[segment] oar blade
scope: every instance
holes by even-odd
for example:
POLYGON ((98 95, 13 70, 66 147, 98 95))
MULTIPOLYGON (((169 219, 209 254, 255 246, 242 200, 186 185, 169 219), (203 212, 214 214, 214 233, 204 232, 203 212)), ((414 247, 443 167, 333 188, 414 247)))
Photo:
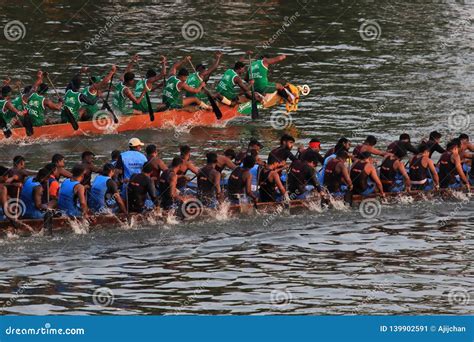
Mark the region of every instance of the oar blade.
POLYGON ((251 116, 252 120, 255 120, 259 118, 259 115, 257 103, 255 96, 255 92, 252 90, 252 107, 251 116))
POLYGON ((213 97, 209 94, 208 93, 208 98, 214 113, 217 119, 220 120, 222 117, 223 116, 221 111, 213 97))
POLYGON ((106 100, 104 100, 103 105, 103 109, 106 109, 111 115, 115 124, 118 124, 119 122, 119 120, 116 114, 115 114, 113 110, 106 100))
POLYGON ((146 100, 148 108, 149 113, 150 121, 154 121, 155 119, 154 113, 152 107, 151 101, 149 97, 148 92, 145 95, 146 100))
POLYGON ((23 118, 23 123, 26 133, 27 136, 32 136, 34 133, 34 129, 32 121, 30 116, 28 112, 23 118))
POLYGON ((78 125, 77 121, 74 116, 71 112, 69 108, 66 106, 65 108, 64 106, 64 111, 69 122, 75 131, 79 129, 79 125, 78 125))
POLYGON ((12 135, 13 134, 11 130, 8 126, 6 122, 3 117, 0 117, 0 127, 2 130, 5 137, 6 138, 10 138, 12 135))

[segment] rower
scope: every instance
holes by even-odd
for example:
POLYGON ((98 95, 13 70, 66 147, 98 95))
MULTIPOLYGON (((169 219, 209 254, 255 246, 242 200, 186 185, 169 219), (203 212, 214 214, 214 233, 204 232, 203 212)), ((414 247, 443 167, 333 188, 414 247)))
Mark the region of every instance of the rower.
POLYGON ((369 135, 362 144, 359 145, 354 148, 353 153, 353 157, 356 159, 360 159, 361 155, 363 152, 367 152, 370 154, 374 154, 380 156, 385 157, 391 153, 388 152, 384 152, 373 147, 377 144, 377 140, 375 136, 371 135, 369 135))
POLYGON ((113 150, 111 153, 111 157, 110 164, 114 165, 115 167, 117 163, 121 153, 119 150, 113 150))
POLYGON ((176 208, 179 203, 183 201, 184 198, 180 195, 177 187, 178 177, 178 172, 182 167, 184 163, 183 159, 179 157, 175 157, 172 161, 170 167, 165 171, 162 174, 159 181, 159 186, 160 198, 161 200, 160 205, 163 210, 170 210, 176 208))
POLYGON ((153 180, 155 188, 158 187, 159 183, 159 179, 162 172, 166 170, 168 168, 164 162, 160 158, 159 159, 157 146, 153 144, 151 144, 146 147, 145 152, 146 150, 147 163, 152 165, 153 170, 151 175, 151 179, 153 180))
POLYGON ((188 194, 194 195, 194 191, 188 188, 189 184, 186 175, 187 172, 190 171, 196 175, 198 174, 199 170, 194 164, 191 160, 191 148, 187 145, 181 145, 180 148, 180 157, 183 161, 181 166, 177 173, 178 176, 177 185, 178 190, 183 193, 188 194))
POLYGON ((418 149, 419 153, 413 157, 410 161, 409 173, 411 184, 411 190, 421 190, 426 191, 435 189, 439 189, 439 177, 434 164, 430 157, 431 150, 430 146, 426 143, 422 143, 418 149))
POLYGON ((447 145, 446 151, 442 154, 438 162, 440 185, 441 188, 459 189, 462 185, 463 182, 466 186, 469 192, 470 190, 470 185, 463 170, 459 153, 461 147, 461 143, 459 139, 452 139, 447 145))
MULTIPOLYGON (((211 75, 218 67, 220 63, 222 56, 222 52, 218 51, 215 54, 215 59, 214 64, 207 69, 203 64, 196 65, 196 72, 190 74, 187 79, 186 82, 187 85, 192 88, 195 89, 199 88, 202 83, 208 82, 211 75)), ((204 102, 207 103, 208 99, 206 94, 202 92, 197 93, 193 93, 186 90, 186 97, 195 97, 204 102)))
MULTIPOLYGON (((103 90, 109 85, 110 81, 118 68, 114 64, 111 69, 107 75, 102 78, 98 76, 93 76, 89 77, 89 85, 83 89, 82 93, 84 97, 88 99, 92 102, 95 101, 95 103, 93 104, 84 103, 81 105, 81 109, 84 109, 84 118, 88 120, 95 119, 94 115, 99 112, 100 108, 97 103, 97 102, 101 95, 103 90)), ((78 120, 78 118, 75 119, 78 120)))
POLYGON ((322 193, 322 189, 316 175, 315 167, 318 161, 316 154, 312 151, 308 152, 303 157, 302 159, 293 161, 289 168, 288 177, 288 192, 291 199, 304 199, 308 198, 312 191, 315 189, 320 193, 322 193))
POLYGON ((349 174, 348 167, 345 163, 348 157, 348 152, 344 148, 340 148, 337 145, 336 150, 335 157, 328 160, 325 168, 324 185, 329 192, 333 195, 339 196, 343 195, 347 190, 351 192, 353 187, 352 182, 349 174))
POLYGON ((350 172, 350 175, 353 186, 353 190, 354 194, 358 194, 364 196, 374 193, 376 187, 380 194, 384 195, 383 187, 375 169, 372 158, 370 153, 365 151, 360 153, 357 161, 353 165, 350 172))
POLYGON ((404 133, 399 136, 399 140, 395 141, 388 145, 387 150, 387 152, 394 153, 397 147, 398 146, 399 146, 403 149, 416 155, 418 152, 417 148, 414 147, 411 143, 411 139, 409 134, 405 133, 404 133))
POLYGON ((351 141, 348 139, 344 137, 341 137, 338 141, 335 147, 329 149, 324 156, 325 162, 330 156, 335 157, 338 149, 336 147, 340 146, 346 150, 348 152, 349 152, 351 145, 351 141))
POLYGON ((15 181, 10 183, 8 187, 8 193, 11 198, 16 198, 24 182, 28 176, 32 176, 37 173, 30 171, 26 169, 26 159, 22 156, 18 155, 13 158, 13 167, 8 170, 7 176, 12 177, 15 181))
POLYGON ((191 94, 198 94, 205 86, 205 82, 202 82, 196 89, 186 84, 189 73, 186 68, 181 67, 183 64, 191 60, 190 55, 181 61, 176 63, 170 70, 169 77, 166 81, 166 85, 163 90, 163 102, 166 106, 167 109, 181 109, 188 106, 197 105, 202 109, 209 110, 211 107, 196 97, 187 97, 183 99, 182 94, 183 92, 187 92, 191 94))
POLYGON ((127 186, 127 196, 126 200, 128 204, 128 208, 129 212, 140 213, 153 209, 158 198, 157 197, 155 187, 151 178, 151 176, 153 169, 151 164, 147 163, 143 167, 142 171, 133 175, 130 179, 127 186))
MULTIPOLYGON (((129 115, 133 114, 134 110, 133 105, 140 105, 144 98, 147 90, 148 89, 142 86, 141 94, 140 92, 136 97, 134 92, 136 84, 135 75, 132 71, 133 64, 138 61, 138 55, 133 56, 126 69, 124 73, 120 78, 120 82, 116 84, 114 88, 114 92, 112 102, 112 106, 114 110, 123 115, 129 115)), ((146 102, 142 108, 145 112, 148 110, 146 102)))
POLYGON ((352 163, 351 155, 349 154, 349 150, 351 146, 351 141, 346 138, 343 137, 338 140, 338 142, 335 147, 327 151, 327 152, 324 157, 324 161, 323 165, 318 174, 318 178, 320 183, 323 184, 325 183, 325 172, 328 162, 337 156, 337 152, 343 150, 347 152, 347 166, 350 170, 352 163))
POLYGON ((281 181, 280 177, 277 171, 275 171, 279 165, 278 161, 275 158, 271 164, 267 164, 263 167, 259 173, 258 183, 259 195, 260 202, 275 202, 279 201, 283 198, 287 198, 287 193, 285 188, 281 181), (277 189, 279 192, 278 194, 277 189))
POLYGON ((466 174, 469 173, 471 167, 470 162, 471 164, 471 154, 466 151, 473 152, 474 150, 474 144, 471 143, 468 135, 464 133, 461 133, 458 139, 459 139, 461 143, 461 147, 459 152, 461 161, 463 165, 463 168, 466 174))
POLYGON ((246 156, 242 161, 242 165, 235 168, 229 177, 228 182, 227 188, 228 194, 228 198, 231 204, 237 204, 248 203, 249 198, 255 203, 257 202, 257 198, 254 194, 252 190, 252 175, 250 171, 255 165, 256 161, 254 157, 250 156, 246 156))
POLYGON ((128 181, 134 173, 140 173, 144 164, 148 161, 146 157, 141 152, 142 147, 144 144, 137 138, 131 138, 128 143, 129 150, 121 153, 117 162, 116 168, 120 170, 124 182, 128 181))
POLYGON ((95 106, 99 98, 96 96, 87 96, 80 92, 81 84, 81 74, 87 71, 87 68, 83 67, 78 74, 75 75, 66 87, 66 91, 64 96, 63 107, 61 113, 61 122, 64 123, 70 122, 65 110, 69 110, 72 115, 75 119, 77 121, 86 119, 86 109, 83 105, 95 106))
POLYGON ((442 138, 442 134, 436 131, 432 131, 429 136, 429 140, 425 141, 426 140, 422 140, 421 144, 425 143, 427 144, 430 150, 429 158, 431 158, 434 152, 439 152, 437 153, 442 154, 446 151, 445 150, 440 144, 441 138, 442 138))
MULTIPOLYGON (((134 92, 134 96, 139 98, 144 91, 149 92, 153 91, 153 90, 164 86, 164 84, 161 80, 165 79, 166 73, 166 65, 167 61, 165 56, 161 56, 162 69, 159 75, 154 69, 150 69, 146 72, 145 79, 139 80, 136 84, 134 92)), ((148 102, 145 94, 145 98, 142 97, 142 100, 138 104, 134 102, 132 105, 134 110, 144 113, 148 113, 149 109, 148 106, 148 102)))
POLYGON ((285 167, 288 159, 289 159, 293 162, 297 160, 295 156, 291 151, 295 143, 295 139, 291 135, 285 134, 280 138, 280 147, 276 148, 271 151, 268 157, 267 163, 270 164, 275 160, 280 164, 277 170, 279 173, 285 167))
POLYGON ((39 86, 37 91, 32 93, 27 102, 28 112, 31 119, 32 124, 37 127, 45 125, 49 120, 45 122, 45 110, 48 109, 55 111, 60 111, 63 105, 62 99, 61 98, 57 104, 44 96, 47 94, 48 89, 48 85, 42 82, 39 86))
MULTIPOLYGON (((321 146, 320 140, 316 138, 312 138, 310 141, 307 149, 303 149, 301 152, 297 152, 299 153, 299 159, 302 159, 305 153, 310 152, 308 153, 313 153, 316 157, 319 163, 323 164, 325 159, 321 156, 320 151, 320 144, 321 146)), ((314 166, 317 167, 317 166, 318 165, 314 166)))
POLYGON ((0 219, 5 219, 4 210, 5 207, 8 201, 8 193, 6 185, 10 181, 7 174, 9 169, 3 166, 0 166, 0 219))
POLYGON ((226 167, 231 170, 233 170, 237 167, 235 163, 232 161, 236 159, 236 154, 234 150, 232 149, 226 149, 223 154, 224 155, 218 155, 217 160, 216 170, 221 173, 226 167))
POLYGON ((395 192, 410 191, 410 178, 408 175, 402 160, 407 154, 407 152, 402 144, 397 142, 397 143, 393 145, 391 151, 392 155, 387 156, 383 161, 380 167, 380 179, 383 186, 384 192, 395 192))
POLYGON ((16 125, 23 126, 19 118, 26 114, 26 109, 22 111, 15 108, 11 101, 11 96, 12 88, 7 85, 1 88, 0 109, 0 115, 6 123, 8 128, 10 128, 16 125))
POLYGON ((52 163, 47 163, 44 168, 50 171, 50 175, 47 181, 43 182, 43 192, 42 203, 47 204, 51 208, 56 208, 58 196, 60 185, 58 181, 59 176, 60 176, 58 167, 52 163))
POLYGON ((89 218, 88 209, 85 192, 86 193, 85 187, 81 183, 84 177, 86 171, 83 165, 77 164, 72 169, 72 177, 65 180, 61 185, 58 197, 58 209, 62 211, 66 216, 73 217, 78 217, 89 218))
POLYGON ((93 182, 88 199, 88 204, 91 210, 95 214, 100 214, 113 212, 114 213, 118 212, 127 213, 127 209, 123 200, 120 196, 118 185, 113 179, 115 168, 112 164, 108 163, 103 166, 101 174, 97 175, 93 182))
MULTIPOLYGON (((29 112, 28 100, 32 94, 36 92, 39 86, 43 80, 43 72, 39 69, 37 73, 37 78, 34 84, 26 86, 15 99, 12 100, 11 103, 20 113, 26 111, 26 116, 29 112)), ((18 118, 16 113, 10 110, 6 114, 7 119, 8 117, 7 123, 14 118, 18 118)), ((23 126, 23 122, 21 123, 17 122, 19 126, 23 126)), ((24 121, 25 117, 24 115, 20 118, 24 121)), ((21 81, 18 82, 21 83, 21 81)))
POLYGON ((45 168, 41 168, 38 172, 36 176, 28 177, 23 185, 21 192, 20 199, 25 204, 25 209, 23 214, 23 218, 30 219, 40 219, 44 217, 44 210, 48 207, 42 203, 43 188, 42 183, 46 182, 49 178, 51 171, 45 168))
POLYGON ((217 208, 218 202, 222 199, 221 184, 221 173, 218 171, 216 169, 218 158, 217 154, 213 152, 206 153, 207 165, 199 169, 197 176, 197 197, 202 203, 205 207, 213 208, 217 208))
POLYGON ((96 166, 93 161, 95 156, 94 152, 88 151, 84 151, 81 156, 81 163, 85 169, 85 174, 81 183, 81 184, 85 186, 87 190, 91 188, 91 183, 92 173, 100 173, 102 172, 102 168, 96 166))
POLYGON ((244 93, 246 97, 251 98, 251 94, 249 86, 245 83, 241 77, 245 74, 245 64, 239 61, 235 63, 233 69, 229 69, 225 71, 216 88, 216 95, 219 100, 224 104, 230 106, 234 104, 239 103, 239 90, 244 93))
POLYGON ((235 158, 235 164, 237 165, 241 164, 241 163, 246 156, 251 155, 251 151, 255 151, 256 155, 259 155, 260 151, 263 147, 263 145, 255 138, 251 138, 246 149, 243 150, 238 153, 235 158))
POLYGON ((57 179, 59 182, 60 177, 70 178, 72 177, 72 173, 69 171, 65 169, 65 158, 63 155, 59 154, 54 154, 52 157, 52 158, 51 162, 56 165, 57 169, 58 168, 59 176, 57 179))
POLYGON ((279 95, 287 101, 293 102, 294 96, 284 88, 284 86, 279 83, 269 82, 268 77, 268 70, 271 65, 279 63, 286 59, 286 55, 282 55, 275 57, 271 58, 267 55, 265 55, 260 57, 260 59, 253 61, 247 76, 249 80, 254 80, 254 87, 255 91, 263 95, 277 91, 279 95))

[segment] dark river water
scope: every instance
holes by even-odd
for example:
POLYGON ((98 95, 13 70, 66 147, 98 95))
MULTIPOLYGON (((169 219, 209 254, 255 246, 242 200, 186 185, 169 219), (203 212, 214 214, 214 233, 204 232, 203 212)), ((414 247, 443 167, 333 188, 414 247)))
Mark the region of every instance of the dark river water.
MULTIPOLYGON (((263 214, 230 218, 224 213, 193 223, 151 223, 85 233, 79 226, 74 233, 52 237, 10 238, 0 241, 0 301, 5 314, 270 314, 470 314, 474 313, 473 221, 474 205, 465 199, 454 201, 431 200, 382 205, 379 215, 368 219, 356 209, 315 210, 297 214, 263 214)), ((271 79, 312 87, 312 93, 301 99, 299 112, 292 114, 292 125, 286 128, 302 145, 315 136, 320 138, 325 151, 343 134, 357 143, 370 133, 377 136, 382 147, 405 131, 417 142, 435 129, 445 134, 444 141, 463 132, 470 133, 473 102, 473 4, 460 2, 416 1, 177 1, 173 2, 113 1, 0 1, 0 28, 15 24, 20 31, 0 31, 0 77, 31 83, 38 68, 48 71, 60 91, 82 64, 90 67, 93 73, 101 73, 114 62, 122 70, 133 53, 142 54, 142 69, 158 65, 161 53, 173 61, 190 54, 195 62, 211 63, 216 49, 224 52, 223 65, 211 79, 211 87, 226 67, 231 65, 247 50, 272 54, 287 53, 287 60, 271 69, 271 79)), ((252 135, 264 142, 263 156, 275 145, 283 130, 271 126, 270 115, 284 113, 280 109, 262 113, 258 121, 239 120, 223 127, 170 129, 30 143, 1 143, 0 162, 8 166, 15 154, 25 155, 29 168, 35 169, 48 161, 53 153, 65 153, 69 167, 79 160, 80 153, 88 148, 97 154, 98 163, 104 162, 112 149, 124 149, 129 138, 135 135, 147 143, 158 143, 163 158, 168 161, 177 153, 178 144, 191 144, 194 158, 201 163, 206 151, 242 147, 252 135)))

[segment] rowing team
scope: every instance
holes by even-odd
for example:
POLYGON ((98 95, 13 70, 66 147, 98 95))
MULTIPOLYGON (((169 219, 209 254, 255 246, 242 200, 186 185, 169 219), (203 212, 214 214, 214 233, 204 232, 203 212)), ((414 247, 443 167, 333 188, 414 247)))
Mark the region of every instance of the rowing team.
POLYGON ((9 127, 22 126, 26 116, 36 127, 55 122, 45 118, 45 110, 61 111, 61 123, 71 122, 69 121, 92 120, 101 109, 98 102, 102 101, 102 107, 124 115, 147 113, 154 110, 179 109, 196 105, 205 110, 210 110, 208 103, 209 97, 215 98, 225 105, 233 105, 251 97, 251 87, 254 88, 256 100, 263 101, 263 95, 276 91, 284 98, 290 101, 294 100, 293 95, 280 84, 268 81, 268 70, 270 66, 286 59, 285 55, 275 57, 263 56, 251 62, 248 71, 243 58, 235 63, 233 67, 226 70, 217 84, 215 94, 211 95, 205 86, 213 72, 215 72, 221 63, 222 53, 217 51, 214 63, 208 68, 202 63, 194 68, 190 55, 175 63, 167 74, 167 59, 161 56, 161 72, 157 73, 154 69, 148 69, 145 79, 136 80, 136 76, 132 71, 134 64, 139 65, 137 54, 132 58, 117 83, 113 85, 113 78, 117 71, 115 64, 105 76, 91 76, 84 66, 71 80, 66 88, 64 97, 55 102, 47 98, 48 86, 44 81, 44 76, 52 83, 47 73, 38 70, 36 82, 32 85, 26 86, 16 98, 12 99, 11 79, 6 79, 1 90, 0 107, 0 116, 9 127), (163 104, 154 109, 150 108, 150 94, 158 88, 163 88, 162 97, 163 104), (108 103, 109 91, 114 88, 112 107, 108 103), (82 88, 82 80, 85 73, 88 79, 88 85, 82 88), (195 71, 190 74, 185 65, 189 63, 195 71), (102 92, 107 92, 105 99, 102 92))
POLYGON ((384 151, 376 149, 377 138, 369 136, 350 153, 351 141, 343 137, 324 157, 320 153, 320 140, 312 139, 306 149, 300 147, 296 155, 291 153, 296 139, 288 135, 283 135, 280 140, 280 146, 272 150, 265 163, 260 157, 261 144, 255 139, 251 139, 246 150, 237 153, 230 148, 220 155, 212 151, 206 155, 207 163, 199 169, 191 160, 191 150, 189 146, 181 146, 179 155, 167 165, 159 158, 156 145, 147 145, 145 156, 141 151, 144 144, 137 138, 130 139, 128 152, 112 151, 112 160, 101 168, 94 165, 94 154, 89 151, 83 152, 81 163, 74 166, 70 172, 65 169, 64 157, 58 154, 53 156, 52 161, 33 175, 25 169, 25 159, 20 156, 15 157, 13 169, 1 168, 0 199, 6 215, 11 219, 11 210, 8 206, 15 198, 23 201, 24 211, 20 214, 24 218, 42 218, 47 209, 58 209, 66 216, 87 218, 92 213, 130 212, 141 213, 159 206, 166 211, 172 210, 196 197, 206 207, 214 208, 227 199, 231 204, 285 201, 292 199, 305 199, 316 193, 324 197, 330 194, 343 197, 346 193, 365 195, 377 192, 383 195, 387 192, 399 192, 413 190, 428 190, 442 188, 461 188, 464 184, 470 191, 470 183, 474 182, 474 169, 469 166, 474 156, 474 146, 465 134, 450 141, 445 149, 440 146, 441 133, 432 132, 428 141, 424 141, 416 149, 410 142, 410 136, 403 134, 384 151), (384 157, 378 173, 371 155, 384 157), (434 151, 442 154, 436 166, 432 160, 431 156, 434 151), (402 161, 408 151, 414 154, 405 165, 402 161), (191 183, 187 176, 188 171, 195 174, 196 183, 191 183), (232 171, 226 181, 221 172, 227 168, 232 171), (62 184, 58 183, 61 177, 66 177, 62 184), (317 172, 318 163, 322 163, 322 168, 317 172), (92 180, 93 173, 99 174, 92 180))

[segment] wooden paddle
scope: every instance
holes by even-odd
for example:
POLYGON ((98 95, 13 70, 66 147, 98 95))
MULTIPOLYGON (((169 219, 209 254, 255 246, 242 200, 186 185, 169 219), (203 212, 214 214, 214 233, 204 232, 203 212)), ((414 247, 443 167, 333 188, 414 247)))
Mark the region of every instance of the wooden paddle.
MULTIPOLYGON (((252 100, 251 98, 252 103, 252 107, 251 116, 252 120, 255 120, 259 118, 259 114, 258 110, 257 103, 255 95, 254 85, 252 83, 251 85, 251 94, 252 100)), ((251 56, 249 53, 249 65, 248 69, 249 75, 249 81, 252 81, 253 79, 251 68, 252 59, 251 61, 251 56)))
POLYGON ((0 116, 0 127, 2 130, 5 137, 6 138, 10 138, 12 135, 13 134, 11 130, 6 122, 2 116, 0 116))
MULTIPOLYGON (((217 119, 220 120, 222 117, 222 113, 216 102, 212 96, 209 90, 205 87, 203 89, 206 94, 211 105, 214 113, 217 119)), ((197 73, 197 72, 191 60, 188 60, 188 61, 192 68, 195 73, 197 73)))
POLYGON ((103 101, 102 109, 106 109, 111 115, 115 124, 117 124, 119 123, 119 119, 118 118, 109 104, 108 101, 112 86, 113 80, 115 73, 111 78, 109 83, 108 90, 106 97, 103 101))
MULTIPOLYGON (((79 126, 76 119, 69 109, 65 104, 63 107, 64 113, 65 113, 67 117, 69 122, 75 131, 79 129, 79 126)), ((43 74, 45 74, 49 83, 50 83, 58 98, 59 99, 61 98, 56 88, 50 78, 48 73, 44 72, 43 74)))
MULTIPOLYGON (((152 107, 151 101, 149 97, 148 91, 146 91, 145 96, 148 108, 149 115, 150 119, 150 121, 154 121, 155 118, 154 113, 152 107)), ((141 71, 140 64, 137 62, 139 61, 135 61, 136 64, 139 72, 141 76, 141 79, 144 84, 145 89, 147 89, 147 86, 146 81, 141 73, 141 71)))

